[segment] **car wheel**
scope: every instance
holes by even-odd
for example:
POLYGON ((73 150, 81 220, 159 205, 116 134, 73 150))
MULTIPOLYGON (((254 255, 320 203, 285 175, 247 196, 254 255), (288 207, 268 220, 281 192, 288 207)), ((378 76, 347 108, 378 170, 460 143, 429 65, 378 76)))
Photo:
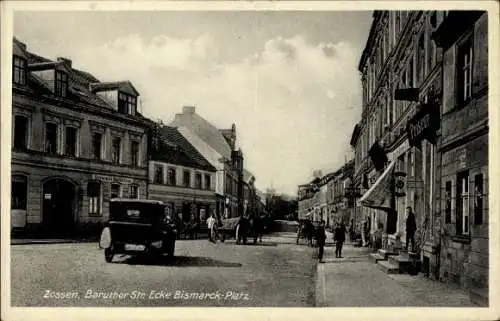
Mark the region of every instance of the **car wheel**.
POLYGON ((104 252, 105 260, 107 263, 111 263, 113 259, 114 255, 114 247, 112 244, 111 246, 105 249, 104 252))

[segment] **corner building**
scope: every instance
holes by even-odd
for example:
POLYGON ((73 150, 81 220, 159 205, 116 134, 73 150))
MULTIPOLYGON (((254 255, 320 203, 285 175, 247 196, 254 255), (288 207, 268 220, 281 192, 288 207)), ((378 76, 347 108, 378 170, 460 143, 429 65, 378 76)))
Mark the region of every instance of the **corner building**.
POLYGON ((79 233, 98 233, 100 224, 108 218, 109 199, 115 197, 146 198, 147 170, 147 121, 137 110, 138 92, 129 81, 101 83, 89 73, 73 68, 71 60, 64 58, 50 60, 27 51, 26 45, 14 38, 13 50, 12 109, 12 149, 11 226, 16 231, 39 234, 49 237, 74 236, 79 233))

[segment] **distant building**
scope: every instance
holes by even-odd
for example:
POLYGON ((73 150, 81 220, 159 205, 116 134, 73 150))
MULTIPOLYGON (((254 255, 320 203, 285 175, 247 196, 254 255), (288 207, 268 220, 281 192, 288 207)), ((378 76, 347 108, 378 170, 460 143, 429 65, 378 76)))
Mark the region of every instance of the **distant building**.
POLYGON ((147 198, 147 135, 148 123, 137 109, 139 94, 130 81, 120 81, 103 83, 88 73, 74 68, 70 59, 62 58, 51 60, 27 51, 27 46, 14 38, 13 51, 12 142, 11 228, 36 232, 53 237, 65 235, 70 236, 98 226, 108 218, 109 199, 114 197, 147 198))
POLYGON ((175 128, 160 125, 157 129, 155 140, 150 147, 148 195, 150 199, 160 200, 167 205, 167 211, 172 215, 179 215, 184 222, 189 222, 192 216, 203 225, 210 214, 216 210, 215 183, 216 170, 175 128))
POLYGON ((215 180, 215 191, 217 199, 216 208, 217 214, 223 217, 235 217, 243 214, 244 207, 243 172, 243 154, 240 150, 236 150, 236 129, 234 125, 230 131, 222 131, 218 129, 196 113, 195 107, 189 106, 184 106, 182 114, 176 114, 175 119, 170 125, 178 130, 197 150, 217 170, 215 180))

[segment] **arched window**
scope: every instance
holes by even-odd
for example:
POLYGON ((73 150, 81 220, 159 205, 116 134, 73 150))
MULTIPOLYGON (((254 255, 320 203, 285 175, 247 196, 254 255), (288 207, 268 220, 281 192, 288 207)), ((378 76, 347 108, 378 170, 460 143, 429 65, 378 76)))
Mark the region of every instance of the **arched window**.
POLYGON ((27 189, 28 185, 26 176, 22 175, 12 175, 11 192, 11 210, 27 210, 27 189))

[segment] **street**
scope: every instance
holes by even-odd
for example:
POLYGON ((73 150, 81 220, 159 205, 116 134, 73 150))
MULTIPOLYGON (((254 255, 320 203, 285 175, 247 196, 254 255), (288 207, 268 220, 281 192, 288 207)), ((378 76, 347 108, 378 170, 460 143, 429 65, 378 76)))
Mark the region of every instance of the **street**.
POLYGON ((181 240, 177 242, 175 262, 116 255, 112 264, 105 262, 103 252, 96 243, 37 244, 17 245, 11 247, 11 306, 50 306, 54 307, 113 306, 181 306, 268 307, 306 307, 315 305, 316 262, 313 258, 314 250, 303 245, 297 247, 292 233, 284 236, 264 236, 262 245, 236 245, 232 239, 223 243, 212 244, 205 240, 181 240))

